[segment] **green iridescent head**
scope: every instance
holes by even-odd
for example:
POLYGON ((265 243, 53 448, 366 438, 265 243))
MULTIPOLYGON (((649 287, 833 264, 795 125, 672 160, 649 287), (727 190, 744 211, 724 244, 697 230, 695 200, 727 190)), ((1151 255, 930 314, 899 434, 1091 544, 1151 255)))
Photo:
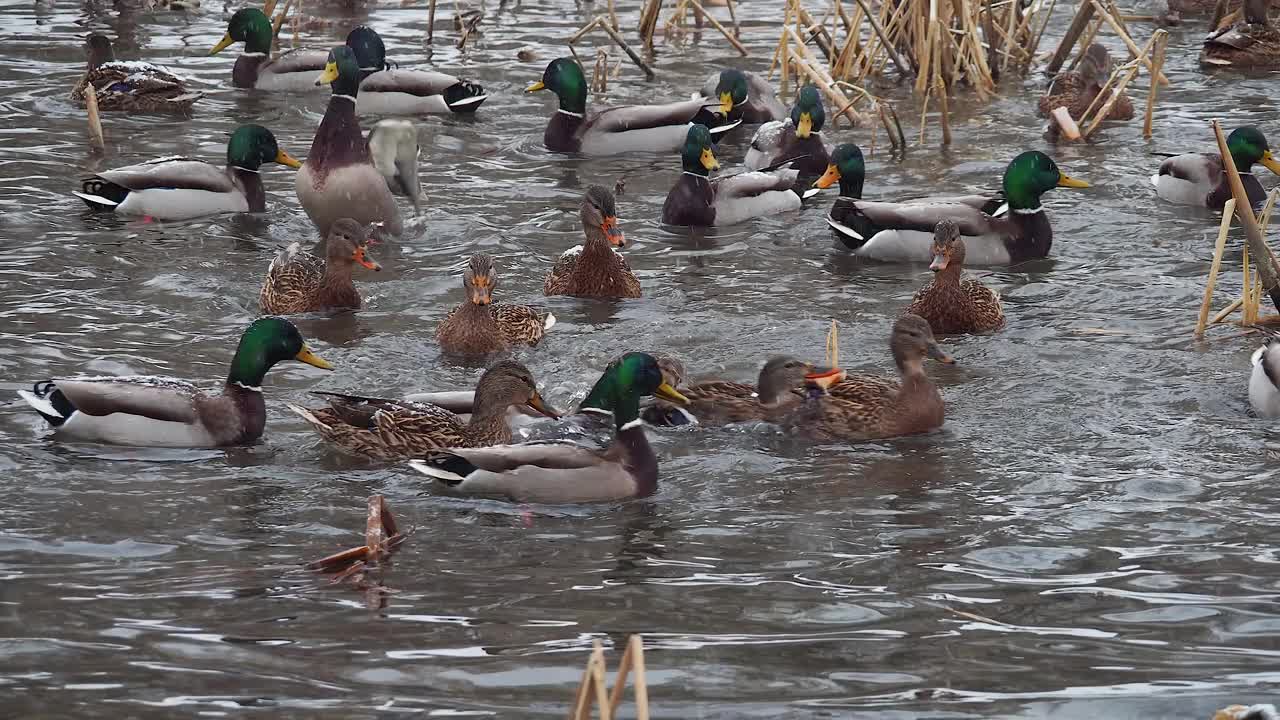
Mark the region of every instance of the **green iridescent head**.
POLYGON ((353 98, 357 96, 361 79, 360 64, 351 48, 344 45, 330 49, 325 68, 315 82, 317 86, 328 84, 332 89, 334 95, 341 95, 353 98))
POLYGON ((262 164, 274 162, 297 168, 302 164, 279 147, 273 134, 265 127, 254 124, 242 125, 232 134, 227 147, 227 162, 228 166, 254 171, 258 170, 262 164))
POLYGON ((1273 158, 1269 148, 1268 141, 1260 130, 1253 126, 1245 126, 1236 129, 1227 137, 1227 145, 1239 172, 1249 172, 1254 164, 1259 163, 1276 173, 1280 175, 1280 163, 1273 158))
POLYGON ((266 373, 278 362, 293 359, 322 369, 333 370, 332 366, 310 350, 295 326, 286 319, 275 317, 263 317, 253 322, 243 334, 232 362, 227 382, 251 388, 259 388, 266 373))
POLYGON ((385 57, 385 45, 380 35, 373 29, 364 25, 360 25, 351 30, 345 40, 345 44, 352 49, 361 71, 365 75, 388 68, 385 57))
POLYGON ((609 364, 580 406, 582 410, 613 411, 618 428, 638 418, 640 398, 649 394, 682 405, 688 404, 688 400, 676 390, 671 381, 675 379, 652 354, 640 352, 630 352, 615 359, 609 364))
POLYGON ((545 70, 541 81, 535 83, 527 88, 525 92, 536 92, 546 89, 558 96, 560 109, 580 114, 585 112, 587 93, 587 86, 585 76, 581 67, 573 58, 559 58, 552 61, 545 70))
POLYGON ((720 101, 720 111, 728 118, 732 110, 746 102, 749 96, 748 79, 742 71, 735 69, 725 69, 720 74, 714 97, 720 101))
POLYGON ((236 42, 244 42, 246 53, 270 53, 273 33, 270 20, 261 10, 254 8, 244 8, 234 13, 228 24, 228 28, 222 39, 211 51, 211 55, 218 53, 236 42))
POLYGON ((810 84, 802 87, 791 110, 790 116, 797 138, 808 138, 810 134, 820 132, 825 122, 825 112, 818 89, 810 84))
POLYGON ((1017 156, 1009 164, 1003 177, 1003 188, 1011 209, 1035 210, 1041 207, 1040 198, 1042 194, 1056 187, 1083 188, 1090 187, 1087 182, 1071 178, 1063 173, 1049 156, 1039 151, 1027 151, 1017 156))
POLYGON ((696 124, 691 126, 687 132, 686 140, 681 150, 682 166, 685 171, 704 176, 708 175, 710 171, 719 169, 719 163, 714 153, 710 132, 705 125, 696 124))
POLYGON ((865 164, 862 152, 855 143, 843 143, 835 148, 826 171, 813 185, 819 188, 828 188, 832 184, 839 180, 841 197, 861 199, 865 177, 865 164))

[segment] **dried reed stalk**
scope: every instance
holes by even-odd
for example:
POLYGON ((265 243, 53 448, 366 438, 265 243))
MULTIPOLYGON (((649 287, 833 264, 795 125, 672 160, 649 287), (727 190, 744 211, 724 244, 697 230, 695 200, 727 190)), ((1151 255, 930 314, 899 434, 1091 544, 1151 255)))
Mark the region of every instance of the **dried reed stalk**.
POLYGON ((429 0, 428 16, 427 23, 427 36, 426 41, 429 46, 433 42, 435 17, 436 11, 437 0, 429 0))
POLYGON ((663 0, 647 0, 642 10, 638 30, 640 35, 644 42, 644 47, 651 51, 654 46, 654 38, 663 0))
POLYGON ((1082 140, 1081 132, 1076 122, 1071 116, 1067 107, 1058 107, 1050 112, 1051 119, 1054 121, 1062 136, 1071 141, 1082 140))
MULTIPOLYGON (((1152 82, 1149 88, 1144 116, 1143 135, 1144 139, 1151 139, 1153 132, 1153 113, 1160 83, 1152 82)), ((1153 67, 1153 75, 1161 72, 1164 61, 1168 35, 1167 30, 1159 29, 1153 34, 1156 38, 1153 67)))
POLYGON ((1217 239, 1213 259, 1209 273, 1194 335, 1197 340, 1203 338, 1208 321, 1212 298, 1220 268, 1231 220, 1235 205, 1235 200, 1233 198, 1226 201, 1217 239))
POLYGON ((1169 85, 1169 79, 1161 72, 1155 72, 1152 63, 1146 52, 1140 50, 1123 26, 1121 21, 1109 12, 1096 0, 1090 0, 1095 9, 1113 29, 1129 50, 1132 56, 1140 61, 1160 84, 1169 85))
POLYGON ((365 538, 365 545, 348 549, 306 564, 305 569, 327 572, 342 572, 334 581, 338 582, 365 568, 376 564, 385 558, 409 536, 400 532, 393 515, 383 496, 374 494, 368 499, 365 538))
POLYGON ((833 122, 836 117, 844 116, 855 128, 864 125, 867 119, 851 109, 852 103, 836 86, 836 82, 821 67, 816 59, 810 54, 794 28, 786 28, 783 34, 789 38, 788 53, 792 61, 816 86, 820 88, 836 108, 843 109, 840 115, 833 115, 833 122))
POLYGON ((1230 153, 1219 121, 1215 119, 1212 123, 1223 165, 1233 196, 1236 201, 1235 214, 1240 220, 1249 246, 1253 249, 1255 257, 1259 258, 1258 267, 1262 283, 1276 308, 1280 310, 1280 287, 1277 282, 1277 264, 1254 216, 1233 158, 1230 153))
MULTIPOLYGON (((566 41, 575 58, 578 58, 574 44, 592 30, 598 28, 605 32, 619 48, 623 50, 637 67, 643 71, 648 79, 656 78, 656 74, 609 24, 603 16, 597 16, 585 25, 566 41)), ((693 0, 685 0, 689 3, 693 0)))
POLYGON ((839 337, 838 324, 833 318, 830 327, 826 337, 826 345, 824 362, 827 367, 832 368, 839 368, 839 337))
POLYGON ((105 144, 103 128, 101 123, 99 109, 96 94, 96 89, 92 83, 86 83, 84 95, 87 114, 88 141, 91 152, 100 154, 105 152, 105 144))
POLYGON ((1094 5, 1090 2, 1082 2, 1079 7, 1075 16, 1046 67, 1046 73, 1052 76, 1058 72, 1071 55, 1076 43, 1089 24, 1095 11, 1094 5))
POLYGON ((635 713, 637 720, 650 720, 649 707, 642 637, 638 635, 631 635, 628 639, 627 646, 621 659, 612 690, 608 689, 606 681, 607 668, 602 645, 599 640, 593 640, 593 647, 579 684, 569 716, 569 720, 590 720, 593 706, 598 706, 601 720, 612 720, 621 702, 629 673, 635 676, 633 682, 636 709, 635 713))
POLYGON ((698 0, 687 0, 687 4, 692 6, 698 11, 702 13, 710 24, 723 35, 728 42, 744 57, 749 55, 746 47, 717 20, 705 10, 698 0))

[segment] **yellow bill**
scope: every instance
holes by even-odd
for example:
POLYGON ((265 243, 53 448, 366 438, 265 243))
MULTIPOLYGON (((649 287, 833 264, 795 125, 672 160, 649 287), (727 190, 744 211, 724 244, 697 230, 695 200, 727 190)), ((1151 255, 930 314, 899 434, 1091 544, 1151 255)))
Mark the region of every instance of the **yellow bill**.
POLYGON ((316 86, 331 84, 339 77, 339 73, 337 63, 332 61, 327 63, 323 71, 315 82, 316 86))
POLYGON ((719 169, 720 165, 713 152, 710 148, 704 148, 701 153, 700 160, 703 168, 709 171, 719 169))
POLYGON ((276 163, 282 164, 292 168, 300 168, 302 164, 301 162, 291 156, 282 149, 278 149, 275 159, 276 163))
POLYGON ((525 92, 535 92, 540 91, 546 89, 545 84, 541 81, 539 81, 534 83, 526 88, 525 92))
POLYGON ((721 112, 727 116, 734 106, 732 95, 730 92, 722 92, 719 97, 721 105, 721 112))
POLYGON ((1075 188, 1079 189, 1091 187, 1089 183, 1085 181, 1072 178, 1060 172, 1059 179, 1057 185, 1059 187, 1075 188))
POLYGON ((1280 161, 1277 161, 1269 150, 1264 152, 1260 161, 1262 164, 1274 173, 1280 175, 1280 161))
POLYGON ((321 369, 333 370, 333 366, 322 358, 312 352, 310 348, 304 344, 303 348, 295 355, 295 359, 299 361, 321 369))
POLYGON ((654 392, 654 395, 662 399, 682 405, 688 405, 690 401, 682 394, 664 380, 654 392))
POLYGON ((825 189, 829 187, 840 180, 841 174, 836 164, 829 164, 824 174, 814 183, 814 187, 825 189))
POLYGON ((235 42, 232 38, 229 33, 225 33, 223 37, 212 49, 209 54, 213 55, 217 54, 231 45, 235 42))
POLYGON ((796 136, 803 139, 809 137, 812 132, 812 116, 808 113, 801 113, 799 123, 796 129, 796 136))

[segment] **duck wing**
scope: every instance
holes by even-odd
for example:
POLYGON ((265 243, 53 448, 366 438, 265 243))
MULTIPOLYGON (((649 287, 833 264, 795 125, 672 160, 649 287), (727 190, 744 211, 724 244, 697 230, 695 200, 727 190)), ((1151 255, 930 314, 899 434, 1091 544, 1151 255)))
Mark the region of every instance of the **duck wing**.
POLYGON ((303 250, 300 243, 294 242, 282 250, 271 262, 259 296, 259 302, 262 312, 280 314, 306 312, 313 294, 321 285, 325 269, 325 262, 317 256, 303 250))
POLYGON ((622 132, 630 130, 647 129, 687 124, 694 120, 704 108, 708 106, 708 102, 701 99, 691 100, 659 105, 642 105, 613 107, 602 110, 592 118, 591 127, 593 131, 614 132, 622 132))
POLYGON ((1223 164, 1220 156, 1206 153, 1189 153, 1169 158, 1161 163, 1158 175, 1162 176, 1167 175, 1180 180, 1211 187, 1217 184, 1223 170, 1223 164))
MULTIPOLYGON (((456 414, 468 414, 472 412, 474 407, 474 390, 464 391, 443 391, 416 393, 405 396, 404 401, 433 405, 440 407, 456 414)), ((312 394, 327 394, 316 391, 312 394)))
POLYGON ((322 50, 294 49, 283 52, 277 57, 262 66, 260 73, 284 74, 297 73, 318 73, 325 68, 328 57, 328 51, 322 50))
POLYGON ((161 421, 193 424, 198 420, 194 402, 203 392, 190 383, 172 378, 148 376, 121 376, 117 377, 90 377, 53 380, 54 387, 78 410, 88 415, 101 416, 119 413, 141 416, 161 421))
POLYGON ((169 157, 100 172, 95 177, 135 192, 144 190, 169 188, 201 190, 218 193, 229 193, 237 191, 232 179, 224 170, 204 161, 181 157, 169 157))
POLYGON ((744 162, 745 166, 752 171, 762 169, 773 163, 778 157, 788 137, 794 136, 794 127, 789 116, 783 120, 778 120, 762 124, 757 130, 753 137, 744 162))
POLYGON ((979 236, 992 232, 992 217, 971 205, 958 202, 922 202, 900 203, 865 201, 857 201, 853 204, 856 211, 850 219, 855 221, 854 229, 866 239, 883 230, 907 230, 932 233, 939 220, 947 219, 956 223, 964 236, 979 236))
POLYGON ((755 197, 771 191, 792 190, 800 173, 794 170, 778 170, 770 172, 747 172, 712 180, 716 195, 716 201, 755 197))
POLYGON ((788 109, 778 100, 775 89, 767 79, 755 72, 746 72, 749 91, 748 105, 760 116, 768 116, 772 122, 788 118, 788 109))

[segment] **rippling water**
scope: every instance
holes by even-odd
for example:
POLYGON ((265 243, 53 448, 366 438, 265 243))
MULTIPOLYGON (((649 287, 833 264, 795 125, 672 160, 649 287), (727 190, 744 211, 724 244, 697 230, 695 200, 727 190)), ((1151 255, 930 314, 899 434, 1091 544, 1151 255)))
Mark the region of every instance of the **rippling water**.
MULTIPOLYGON (((849 447, 796 445, 764 429, 651 433, 662 462, 662 487, 652 499, 613 506, 532 508, 438 496, 406 468, 372 466, 334 453, 283 407, 314 389, 358 389, 387 394, 472 384, 479 371, 440 362, 433 327, 460 298, 459 270, 472 250, 497 256, 504 298, 545 303, 562 321, 538 350, 521 353, 557 406, 576 402, 612 355, 652 347, 682 355, 693 374, 751 377, 766 356, 783 350, 818 357, 829 318, 841 321, 845 365, 888 371, 887 328, 929 272, 922 266, 867 266, 833 252, 823 218, 831 196, 802 212, 689 237, 659 228, 660 204, 680 168, 668 155, 575 161, 546 154, 540 136, 552 99, 521 94, 593 8, 531 0, 491 13, 463 54, 440 27, 431 64, 480 80, 493 94, 476 117, 423 119, 427 210, 395 248, 377 248, 386 270, 363 281, 369 308, 355 315, 299 322, 317 350, 340 368, 331 375, 288 363, 268 375, 268 433, 259 445, 222 451, 168 451, 55 444, 40 420, 14 401, 0 408, 0 687, 11 716, 167 717, 203 714, 351 718, 406 713, 563 717, 591 642, 645 632, 656 717, 1203 717, 1231 701, 1263 701, 1280 681, 1275 469, 1264 452, 1271 428, 1244 413, 1250 339, 1189 340, 1216 225, 1210 213, 1157 203, 1148 183, 1162 152, 1210 146, 1207 118, 1256 123, 1279 140, 1272 77, 1204 76, 1195 61, 1201 27, 1175 29, 1152 142, 1135 125, 1107 129, 1098 144, 1047 148, 1031 110, 1042 78, 1006 81, 1001 97, 983 106, 959 99, 953 148, 939 151, 935 134, 897 160, 879 148, 869 157, 868 198, 995 188, 1006 160, 1023 149, 1043 148, 1095 188, 1046 196, 1057 234, 1051 260, 982 274, 1007 297, 1008 328, 994 337, 948 339, 957 367, 930 367, 949 404, 946 430, 929 436, 849 447), (627 181, 619 208, 646 298, 617 304, 541 298, 541 279, 558 253, 580 240, 575 207, 586 184, 627 181), (299 563, 360 542, 366 495, 383 492, 414 535, 394 559, 385 609, 370 611, 361 593, 299 570, 299 563)), ((162 225, 91 215, 68 192, 87 171, 180 152, 218 160, 235 123, 263 121, 295 156, 305 154, 328 97, 212 93, 195 119, 106 115, 107 158, 87 155, 81 116, 65 96, 82 69, 81 37, 91 27, 120 38, 118 54, 167 63, 215 92, 228 87, 232 57, 207 57, 226 20, 216 2, 195 13, 118 14, 101 4, 2 3, 6 34, 0 68, 0 229, 0 387, 7 393, 53 374, 138 372, 220 379, 276 247, 312 234, 284 168, 268 168, 269 214, 162 225)), ((657 81, 645 83, 629 65, 609 90, 612 104, 684 97, 720 63, 739 62, 715 35, 660 50, 657 81)), ((356 21, 372 22, 402 66, 424 66, 424 7, 378 6, 303 40, 333 46, 356 21)), ((741 11, 750 69, 765 68, 782 4, 748 3, 741 11)), ((911 136, 920 110, 891 86, 911 136)), ((1052 48, 1070 16, 1060 8, 1043 47, 1052 48)), ((869 148, 868 130, 828 131, 869 148)))

